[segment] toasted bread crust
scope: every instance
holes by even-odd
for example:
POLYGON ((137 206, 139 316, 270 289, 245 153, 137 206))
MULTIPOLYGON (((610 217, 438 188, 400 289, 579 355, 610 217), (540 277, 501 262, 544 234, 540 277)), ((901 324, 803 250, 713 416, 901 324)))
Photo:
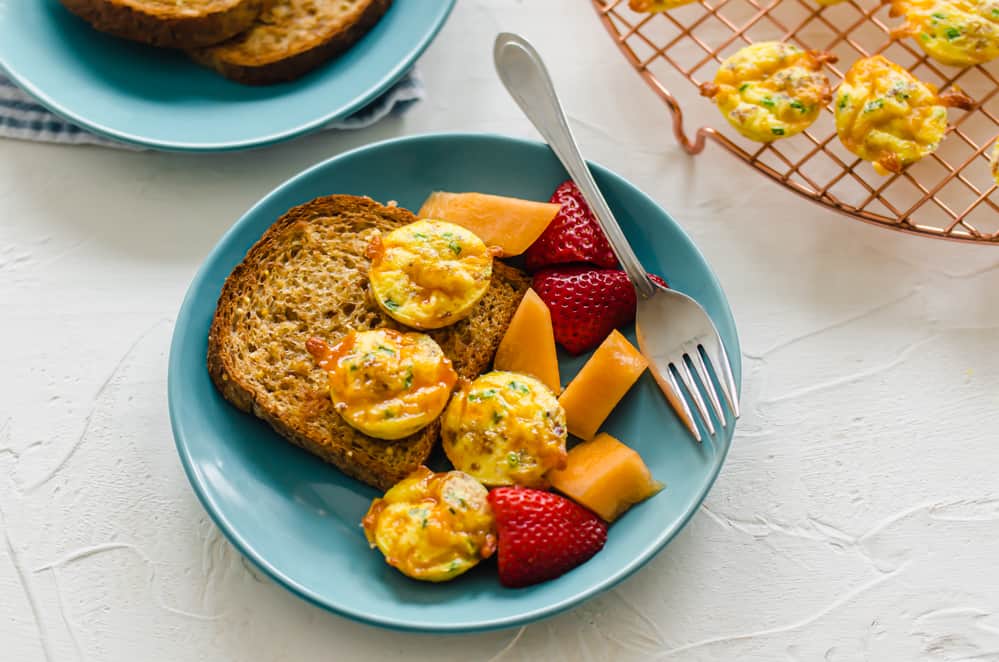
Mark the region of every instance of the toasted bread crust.
POLYGON ((250 85, 267 85, 294 80, 313 70, 348 49, 373 27, 390 7, 392 0, 354 0, 349 11, 333 10, 332 6, 341 4, 341 0, 315 0, 311 3, 331 12, 330 17, 319 26, 295 33, 293 22, 295 18, 301 18, 300 0, 277 0, 273 7, 263 13, 254 27, 228 41, 209 48, 193 50, 189 53, 194 60, 217 71, 224 76, 237 82, 250 85), (271 40, 256 40, 256 31, 287 37, 282 45, 274 46, 271 40))
POLYGON ((61 0, 62 4, 75 14, 90 23, 95 29, 123 38, 155 46, 182 49, 201 48, 227 40, 251 27, 268 0, 224 0, 206 1, 200 9, 165 6, 162 2, 135 0, 61 0))
MULTIPOLYGON (((326 387, 326 375, 309 359, 304 342, 313 335, 334 341, 351 329, 400 326, 382 313, 367 291, 367 259, 362 252, 374 230, 387 231, 416 220, 409 211, 353 196, 336 195, 320 198, 291 209, 269 228, 227 279, 223 287, 209 337, 207 364, 212 380, 223 396, 237 407, 268 422, 278 434, 341 469, 345 474, 385 491, 426 461, 440 432, 437 420, 416 434, 398 441, 385 441, 368 437, 348 426, 333 409, 326 387)), ((517 269, 497 262, 489 291, 469 318, 432 334, 461 377, 473 378, 486 369, 529 283, 528 277, 517 269)))

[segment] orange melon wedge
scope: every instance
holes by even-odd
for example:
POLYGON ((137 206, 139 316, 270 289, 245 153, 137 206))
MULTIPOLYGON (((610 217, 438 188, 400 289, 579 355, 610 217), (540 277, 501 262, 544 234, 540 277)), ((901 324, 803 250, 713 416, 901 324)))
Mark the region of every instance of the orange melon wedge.
POLYGON ((549 309, 533 289, 528 289, 512 319, 498 347, 494 361, 494 369, 526 374, 535 377, 551 389, 557 396, 561 391, 558 362, 551 316, 549 309))
POLYGON ((638 453, 608 434, 602 433, 593 439, 575 446, 568 454, 566 468, 549 471, 547 475, 553 487, 573 500, 589 509, 608 522, 612 522, 632 506, 659 492, 663 486, 653 479, 647 466, 638 453))
POLYGON ((433 192, 425 201, 417 214, 419 218, 442 220, 462 226, 478 235, 487 245, 499 247, 502 251, 502 256, 514 256, 523 253, 544 231, 561 208, 559 204, 538 202, 480 193, 463 193, 433 192))
POLYGON ((568 432, 584 440, 592 439, 610 413, 648 366, 647 360, 619 331, 614 330, 601 344, 576 376, 565 389, 559 399, 566 413, 568 432))

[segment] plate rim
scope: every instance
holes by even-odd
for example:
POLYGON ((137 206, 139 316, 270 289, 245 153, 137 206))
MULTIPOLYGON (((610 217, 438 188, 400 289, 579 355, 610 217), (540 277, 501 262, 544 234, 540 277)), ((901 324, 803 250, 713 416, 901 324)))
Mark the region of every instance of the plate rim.
MULTIPOLYGON (((619 584, 644 566, 670 543, 690 521, 712 489, 727 458, 733 439, 726 440, 715 453, 708 479, 687 510, 620 570, 599 582, 577 591, 560 602, 510 616, 492 619, 480 619, 474 624, 453 624, 386 617, 354 609, 350 605, 329 600, 289 577, 260 554, 242 536, 207 492, 186 444, 177 404, 181 396, 178 375, 184 368, 180 361, 181 347, 189 342, 190 332, 186 323, 208 273, 208 264, 244 223, 274 198, 283 194, 302 180, 340 160, 346 160, 366 151, 374 151, 402 143, 447 140, 493 140, 516 143, 525 147, 545 147, 544 142, 492 133, 462 132, 437 132, 396 137, 364 145, 323 160, 289 177, 257 201, 222 234, 202 261, 188 287, 177 315, 169 351, 167 389, 169 417, 176 448, 190 485, 205 510, 233 546, 271 579, 298 597, 329 612, 362 623, 398 631, 430 633, 476 633, 522 626, 563 612, 619 584)), ((677 226, 683 239, 708 268, 709 284, 719 293, 721 302, 733 320, 734 355, 738 356, 741 365, 741 346, 731 307, 716 274, 687 232, 663 208, 663 213, 677 226)), ((660 204, 622 176, 596 162, 588 161, 591 169, 622 184, 661 209, 660 204)), ((737 378, 737 391, 741 392, 741 369, 737 378)), ((734 423, 730 428, 734 439, 734 423)))
POLYGON ((370 85, 365 92, 349 102, 299 126, 255 138, 218 142, 201 142, 189 143, 181 141, 151 139, 106 126, 95 120, 91 120, 54 100, 39 88, 27 77, 10 66, 2 48, 0 48, 0 72, 52 113, 98 136, 131 145, 167 152, 194 153, 219 153, 266 147, 299 137, 319 129, 327 123, 344 118, 366 106, 384 93, 410 70, 440 32, 455 7, 457 0, 438 0, 441 4, 432 26, 385 75, 370 85))

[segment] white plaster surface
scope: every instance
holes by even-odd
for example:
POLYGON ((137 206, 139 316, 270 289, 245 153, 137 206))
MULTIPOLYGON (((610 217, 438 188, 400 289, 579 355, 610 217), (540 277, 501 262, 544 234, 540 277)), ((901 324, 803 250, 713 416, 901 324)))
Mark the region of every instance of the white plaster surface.
POLYGON ((828 213, 758 177, 714 146, 692 159, 675 145, 665 109, 627 66, 584 0, 463 0, 421 64, 431 97, 407 115, 359 133, 317 136, 253 153, 195 156, 0 142, 0 661, 47 660, 522 660, 997 661, 999 653, 999 248, 963 246, 889 233, 828 213), (628 582, 571 612, 520 630, 443 638, 395 633, 356 624, 307 605, 252 571, 216 530, 190 490, 174 450, 166 410, 166 358, 174 316, 196 267, 230 223, 274 185, 319 160, 372 140, 425 131, 470 130, 532 136, 532 130, 502 90, 490 67, 491 38, 500 30, 521 31, 536 42, 548 60, 587 154, 626 175, 669 209, 705 252, 730 296, 744 342, 745 410, 728 463, 702 510, 670 546, 628 582))

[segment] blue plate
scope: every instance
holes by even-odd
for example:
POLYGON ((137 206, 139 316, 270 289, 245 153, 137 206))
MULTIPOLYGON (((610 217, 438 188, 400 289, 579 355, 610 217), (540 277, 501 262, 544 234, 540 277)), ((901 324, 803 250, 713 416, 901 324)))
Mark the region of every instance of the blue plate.
MULTIPOLYGON (((494 562, 487 562, 453 582, 436 585, 410 580, 385 564, 380 553, 369 549, 359 523, 376 492, 278 437, 267 425, 229 405, 213 388, 205 364, 209 327, 223 282, 264 230, 289 208, 323 194, 342 193, 364 195, 416 209, 432 190, 479 191, 545 201, 567 174, 544 144, 496 136, 445 134, 403 138, 368 146, 330 159, 289 180, 257 204, 228 231, 197 273, 177 318, 169 365, 169 403, 174 435, 185 470, 202 503, 234 545, 274 579, 307 600, 345 616, 373 624, 406 630, 464 632, 516 626, 564 610, 618 583, 644 564, 680 530, 704 499, 724 461, 735 422, 730 422, 719 445, 694 443, 669 408, 652 378, 646 373, 612 414, 605 429, 637 450, 667 489, 631 510, 611 527, 606 547, 590 561, 556 580, 523 589, 505 589, 498 581, 494 562)), ((722 290, 701 254, 676 222, 651 199, 616 174, 593 165, 596 178, 644 265, 667 278, 672 286, 697 298, 714 318, 731 358, 741 356, 734 322, 722 290)), ((585 359, 559 356, 563 382, 573 376, 585 359)), ((739 363, 733 367, 737 381, 742 377, 739 363)))
POLYGON ((346 117, 382 94, 410 68, 444 23, 456 0, 396 0, 378 24, 357 44, 338 59, 295 82, 266 87, 248 87, 227 80, 208 69, 198 66, 181 53, 143 46, 101 34, 63 8, 57 0, 0 0, 0 69, 52 111, 102 136, 157 149, 188 151, 216 151, 240 149, 270 144, 315 130, 331 120, 346 117))

